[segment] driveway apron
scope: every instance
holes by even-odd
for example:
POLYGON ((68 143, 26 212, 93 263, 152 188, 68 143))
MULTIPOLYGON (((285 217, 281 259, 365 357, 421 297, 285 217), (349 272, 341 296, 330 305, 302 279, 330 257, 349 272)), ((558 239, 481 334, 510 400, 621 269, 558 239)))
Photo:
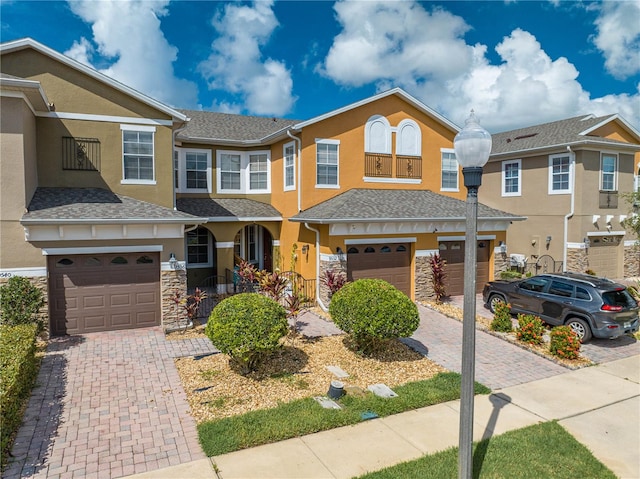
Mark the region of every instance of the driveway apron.
POLYGON ((12 457, 3 475, 5 479, 28 477, 41 478, 114 478, 153 470, 205 458, 198 442, 196 424, 190 415, 185 393, 173 361, 175 357, 216 352, 208 339, 166 341, 161 328, 145 328, 56 338, 50 341, 30 400, 12 450, 12 457))

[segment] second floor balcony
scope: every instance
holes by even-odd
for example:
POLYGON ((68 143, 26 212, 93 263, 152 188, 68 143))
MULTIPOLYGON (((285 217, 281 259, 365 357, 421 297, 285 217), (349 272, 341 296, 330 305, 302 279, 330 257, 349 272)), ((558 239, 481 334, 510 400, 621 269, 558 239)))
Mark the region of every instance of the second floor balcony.
POLYGON ((384 178, 420 179, 422 176, 422 158, 418 156, 397 155, 376 153, 365 153, 365 168, 364 177, 384 178))

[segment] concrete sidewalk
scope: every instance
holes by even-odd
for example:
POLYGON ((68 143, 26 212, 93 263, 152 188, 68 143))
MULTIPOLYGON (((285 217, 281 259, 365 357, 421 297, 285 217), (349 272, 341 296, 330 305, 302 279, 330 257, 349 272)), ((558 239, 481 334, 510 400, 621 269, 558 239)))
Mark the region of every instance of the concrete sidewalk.
MULTIPOLYGON (((219 456, 132 477, 138 478, 172 478, 176 477, 242 479, 257 478, 266 479, 349 478, 458 445, 459 401, 453 401, 413 411, 219 456)), ((591 450, 596 457, 623 479, 640 478, 640 459, 637 448, 640 438, 640 355, 505 388, 489 396, 475 396, 474 441, 541 422, 556 420, 591 450)))

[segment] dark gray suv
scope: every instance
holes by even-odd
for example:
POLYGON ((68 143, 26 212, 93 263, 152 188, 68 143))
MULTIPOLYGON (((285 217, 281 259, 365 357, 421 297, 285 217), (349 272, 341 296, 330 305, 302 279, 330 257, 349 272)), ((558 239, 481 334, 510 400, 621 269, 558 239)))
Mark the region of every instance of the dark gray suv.
POLYGON ((626 333, 634 333, 638 331, 638 304, 622 285, 607 279, 579 273, 561 273, 557 274, 544 274, 517 281, 494 281, 485 284, 483 292, 484 302, 494 314, 496 305, 501 302, 511 303, 512 314, 523 313, 539 316, 543 321, 551 325, 568 325, 575 331, 582 342, 588 342, 592 337, 614 339, 626 333))

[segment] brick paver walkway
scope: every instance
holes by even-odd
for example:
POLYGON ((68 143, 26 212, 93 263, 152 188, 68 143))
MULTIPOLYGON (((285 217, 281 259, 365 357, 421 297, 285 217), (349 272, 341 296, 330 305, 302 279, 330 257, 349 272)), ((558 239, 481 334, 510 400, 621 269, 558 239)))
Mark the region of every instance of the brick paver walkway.
POLYGON ((68 478, 115 478, 205 458, 198 442, 195 422, 190 415, 186 397, 173 361, 173 357, 211 353, 215 351, 208 339, 167 341, 160 328, 145 328, 52 339, 49 345, 21 427, 12 450, 13 457, 3 475, 4 479, 14 479, 26 477, 59 479, 68 478))

